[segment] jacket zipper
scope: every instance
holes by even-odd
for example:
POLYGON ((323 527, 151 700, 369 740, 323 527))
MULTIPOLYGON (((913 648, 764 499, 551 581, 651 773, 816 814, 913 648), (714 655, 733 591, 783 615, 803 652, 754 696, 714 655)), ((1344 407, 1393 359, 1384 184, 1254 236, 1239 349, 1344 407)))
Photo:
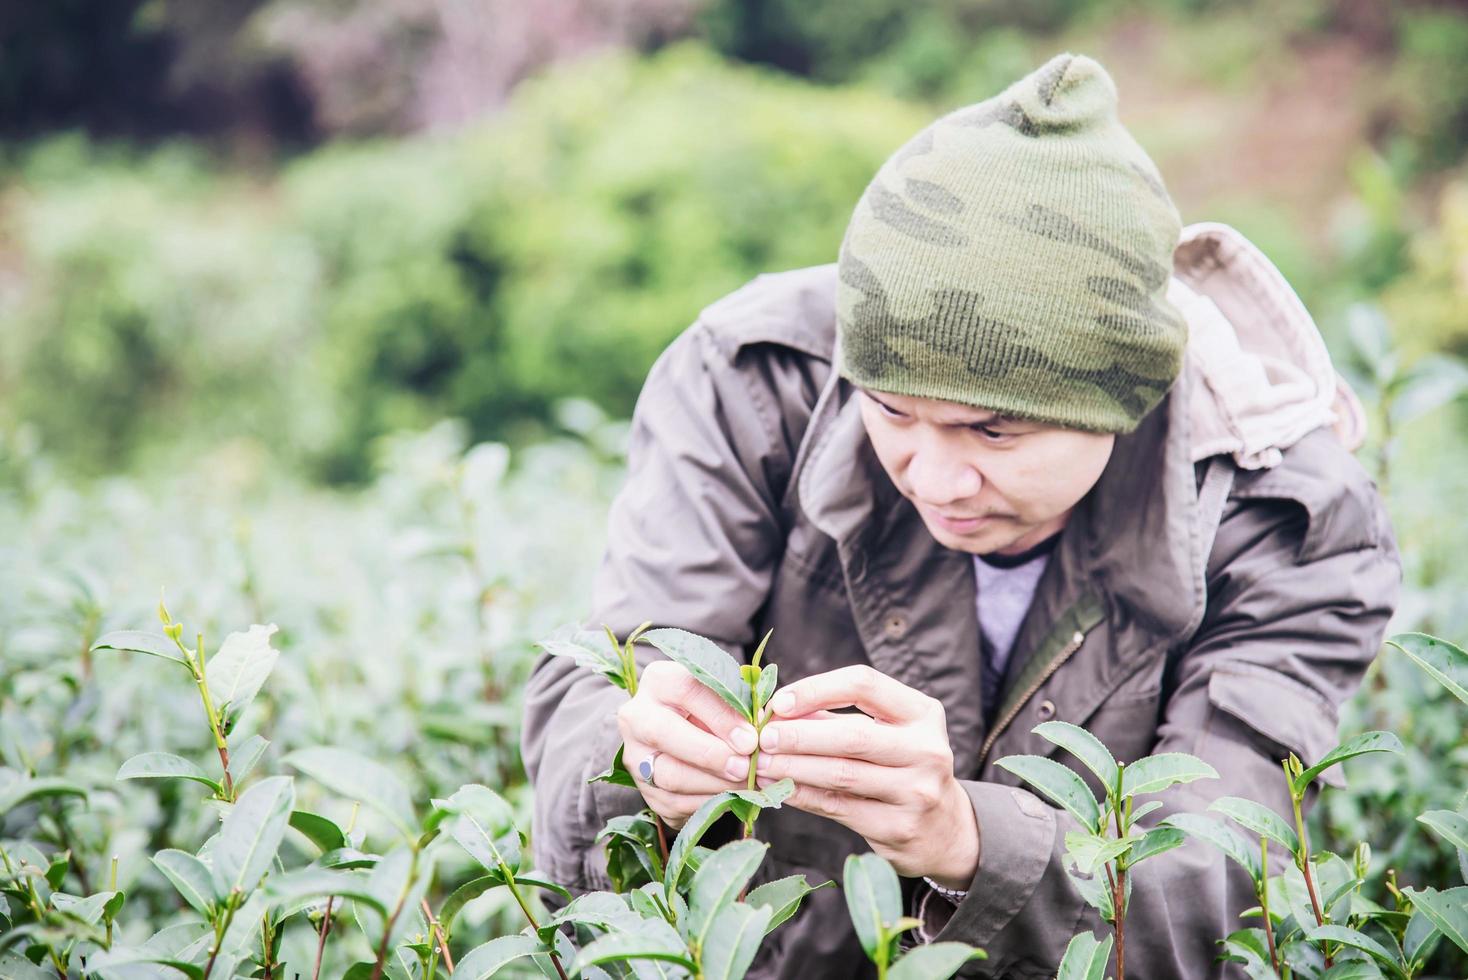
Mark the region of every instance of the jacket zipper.
POLYGON ((1086 631, 1076 630, 1068 642, 1052 659, 1043 674, 1034 681, 988 734, 982 746, 979 758, 979 768, 981 772, 989 753, 998 737, 1017 717, 1027 702, 1083 644, 1088 630, 1094 627, 1088 627, 1086 631))

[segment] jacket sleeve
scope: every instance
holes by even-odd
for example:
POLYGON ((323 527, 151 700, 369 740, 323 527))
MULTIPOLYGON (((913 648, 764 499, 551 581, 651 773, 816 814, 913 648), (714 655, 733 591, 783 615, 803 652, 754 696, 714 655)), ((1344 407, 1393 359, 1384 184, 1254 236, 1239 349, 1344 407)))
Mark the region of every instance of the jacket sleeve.
MULTIPOLYGON (((1292 812, 1279 761, 1291 751, 1312 762, 1337 742, 1338 706, 1354 692, 1378 649, 1398 593, 1401 569, 1381 503, 1362 476, 1367 489, 1351 520, 1312 528, 1303 507, 1287 500, 1231 500, 1210 559, 1208 614, 1176 664, 1175 690, 1163 708, 1155 752, 1178 751, 1196 755, 1216 768, 1221 778, 1177 786, 1158 797, 1165 805, 1141 822, 1149 827, 1173 812, 1202 812, 1218 796, 1241 796, 1267 805, 1287 816, 1292 812), (1361 543, 1361 526, 1379 529, 1361 543)), ((1085 928, 1101 935, 1110 928, 1082 901, 1064 866, 1066 832, 1079 828, 1074 818, 1024 789, 998 782, 965 782, 981 828, 981 859, 969 896, 955 907, 929 892, 922 896, 926 933, 934 940, 957 939, 987 948, 989 959, 972 967, 974 976, 1053 978, 1069 937, 1085 928)), ((1249 924, 1237 915, 1256 903, 1248 874, 1205 843, 1191 840, 1137 868, 1125 931, 1128 972, 1155 980, 1223 976, 1216 941, 1249 924)))
MULTIPOLYGON (((699 632, 733 652, 751 643, 754 617, 767 598, 773 571, 784 546, 779 517, 780 489, 788 478, 792 445, 799 442, 781 405, 781 392, 803 384, 795 354, 768 346, 746 354, 736 370, 741 351, 700 321, 675 340, 653 366, 635 409, 628 453, 628 478, 610 509, 607 546, 595 583, 587 628, 607 626, 623 637, 643 621, 699 632)), ((607 767, 621 742, 614 713, 627 695, 601 677, 566 660, 542 655, 535 665, 525 691, 521 754, 535 791, 533 850, 537 866, 556 880, 581 889, 607 888, 604 857, 595 839, 609 817, 636 812, 646 806, 637 790, 586 780, 607 767)), ((657 653, 640 645, 639 658, 644 664, 657 653)))

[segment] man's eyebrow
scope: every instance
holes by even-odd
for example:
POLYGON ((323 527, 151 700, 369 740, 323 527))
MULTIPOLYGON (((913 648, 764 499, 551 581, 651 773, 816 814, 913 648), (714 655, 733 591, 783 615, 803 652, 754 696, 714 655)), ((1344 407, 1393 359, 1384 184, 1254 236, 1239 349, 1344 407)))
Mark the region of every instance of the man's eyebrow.
MULTIPOLYGON (((990 412, 975 418, 950 421, 939 423, 946 426, 959 427, 966 427, 980 425, 993 426, 1018 421, 1014 417, 997 412, 990 412)), ((884 401, 869 389, 860 389, 871 399, 889 410, 905 414, 902 410, 884 401)))

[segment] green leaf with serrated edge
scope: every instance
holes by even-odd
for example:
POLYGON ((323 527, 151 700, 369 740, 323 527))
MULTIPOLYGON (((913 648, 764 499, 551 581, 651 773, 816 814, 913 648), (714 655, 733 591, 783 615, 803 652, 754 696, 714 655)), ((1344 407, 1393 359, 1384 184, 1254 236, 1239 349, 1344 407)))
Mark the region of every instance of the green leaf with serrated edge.
POLYGON ((1159 792, 1177 784, 1185 783, 1204 778, 1218 778, 1218 773, 1212 766, 1193 756, 1183 753, 1161 753, 1140 759, 1126 766, 1122 775, 1121 799, 1140 795, 1159 792))
MULTIPOLYGON (((181 975, 192 980, 200 980, 204 975, 204 967, 175 958, 161 956, 143 948, 132 948, 118 945, 109 950, 100 950, 87 957, 87 975, 98 980, 165 980, 181 975)), ((0 968, 0 980, 10 980, 9 975, 0 968)), ((29 974, 19 974, 18 977, 29 977, 29 974)))
POLYGON ((1273 969, 1268 950, 1267 939, 1262 929, 1251 929, 1238 930, 1221 941, 1224 948, 1223 959, 1242 965, 1243 971, 1250 980, 1276 980, 1277 975, 1273 969))
POLYGON ((62 892, 53 892, 50 898, 50 904, 56 911, 88 924, 95 924, 101 920, 106 905, 116 896, 117 892, 107 891, 83 897, 70 895, 62 892))
POLYGON ((454 977, 466 980, 483 980, 493 976, 510 963, 538 952, 545 948, 535 936, 517 934, 497 938, 470 950, 455 964, 454 977))
POLYGON ((620 745, 608 769, 590 778, 588 782, 593 783, 602 782, 634 788, 638 788, 635 780, 625 765, 624 758, 625 745, 620 745))
POLYGON ((663 878, 665 890, 669 895, 675 891, 693 848, 718 818, 730 811, 738 798, 731 792, 724 792, 708 798, 685 823, 671 846, 663 878))
POLYGON ((895 962, 887 972, 887 980, 947 980, 966 962, 976 959, 986 959, 986 954, 981 950, 958 942, 940 942, 916 946, 895 962))
POLYGON ((212 853, 212 863, 220 895, 237 888, 248 894, 270 868, 285 832, 294 798, 294 789, 290 777, 278 776, 263 780, 244 792, 223 819, 217 843, 212 853))
POLYGON ((224 794, 222 784, 209 776, 201 768, 192 762, 174 754, 163 752, 145 752, 127 759, 120 767, 115 778, 119 780, 181 778, 197 782, 210 788, 218 795, 224 794))
POLYGON ((1468 817, 1456 812, 1447 810, 1435 810, 1425 812, 1418 816, 1418 820, 1460 851, 1468 851, 1468 817))
POLYGON ((772 915, 767 927, 767 934, 791 918, 799 908, 805 897, 817 889, 835 885, 834 881, 827 881, 812 888, 804 875, 793 875, 765 883, 751 890, 745 899, 748 905, 771 908, 772 915))
POLYGON ((543 928, 554 928, 566 923, 575 923, 592 926, 608 931, 634 931, 642 916, 631 908, 626 897, 608 892, 591 892, 578 897, 556 912, 543 923, 543 928))
POLYGON ((769 662, 761 670, 755 688, 756 701, 762 710, 777 688, 778 680, 778 665, 769 662))
POLYGON ((647 631, 642 638, 687 670, 744 718, 752 723, 756 720, 751 715, 751 689, 740 673, 738 662, 711 640, 683 630, 666 628, 647 631))
POLYGON ((174 662, 189 670, 188 663, 176 644, 165 635, 133 630, 120 630, 107 633, 92 645, 91 651, 109 650, 138 653, 156 657, 174 662))
POLYGON ((297 750, 287 755, 282 761, 304 773, 330 790, 349 800, 371 807, 386 816, 397 830, 406 836, 412 836, 416 820, 411 796, 401 780, 384 766, 355 752, 335 747, 321 746, 297 750))
POLYGON ((75 783, 55 777, 42 777, 44 778, 18 780, 0 792, 0 817, 19 805, 35 799, 60 796, 69 796, 87 797, 87 790, 75 783))
POLYGON ((228 635, 219 649, 205 664, 206 683, 222 719, 236 719, 256 696, 275 666, 280 654, 272 647, 270 638, 279 629, 274 625, 255 624, 243 633, 235 632, 228 635))
POLYGON ((700 866, 692 881, 688 898, 690 913, 685 932, 701 948, 707 940, 707 930, 721 909, 735 900, 758 868, 768 848, 768 844, 754 839, 745 839, 730 843, 720 848, 700 866))
POLYGON ((1032 732, 1068 751, 1083 763, 1109 790, 1115 785, 1118 765, 1111 752, 1098 738, 1088 731, 1075 725, 1060 721, 1048 721, 1034 727, 1032 732))
POLYGON ((1445 687, 1460 700, 1468 705, 1468 652, 1445 640, 1424 633, 1406 633, 1393 636, 1386 642, 1402 651, 1424 671, 1445 687))
POLYGON ((1181 829, 1167 826, 1159 826, 1147 831, 1123 857, 1123 863, 1127 868, 1131 868, 1146 859, 1176 848, 1184 842, 1185 834, 1181 829))
POLYGON ((1402 975, 1394 953, 1369 935, 1343 925, 1327 924, 1314 926, 1307 931, 1307 938, 1313 942, 1330 942, 1339 943, 1365 952, 1396 976, 1402 975))
POLYGON ((903 915, 900 888, 896 873, 888 862, 875 853, 849 855, 845 862, 843 874, 843 888, 850 916, 860 941, 869 958, 875 958, 879 946, 885 939, 888 927, 903 915))
POLYGON ((1347 740, 1333 749, 1320 761, 1306 769, 1292 781, 1292 787, 1296 796, 1302 795, 1311 782, 1324 771, 1344 761, 1365 754, 1376 752, 1391 752, 1399 754, 1403 752, 1402 744, 1396 735, 1383 731, 1369 731, 1347 740))
POLYGON ((268 740, 257 734, 252 734, 236 747, 232 746, 229 750, 230 756, 229 770, 235 786, 241 784, 253 770, 263 756, 270 743, 268 740))
POLYGON ((1164 804, 1159 800, 1151 800, 1140 804, 1134 805, 1131 818, 1133 826, 1147 814, 1159 808, 1164 804))
POLYGON ((1024 780, 1040 793, 1069 812, 1088 830, 1097 829, 1101 816, 1100 806, 1082 778, 1072 769, 1054 760, 1034 755, 1015 755, 1001 758, 995 764, 1024 780))
POLYGON ((1468 886, 1461 886, 1446 890, 1426 889, 1402 889, 1410 897, 1414 906, 1430 919, 1445 936, 1463 950, 1468 953, 1468 886))
POLYGON ((1216 820, 1199 814, 1179 813, 1165 818, 1160 825, 1176 827, 1189 835, 1205 842, 1221 851, 1226 856, 1249 871, 1257 887, 1262 874, 1260 849, 1231 828, 1216 820))
POLYGON ((720 906, 705 931, 699 955, 700 977, 704 980, 742 980, 751 965, 764 937, 772 911, 764 907, 754 907, 741 903, 720 906))
POLYGON ((165 849, 153 855, 152 862, 192 908, 209 919, 209 909, 220 897, 216 891, 216 884, 209 866, 193 855, 181 850, 165 849))
POLYGON ((1072 937, 1061 960, 1056 980, 1104 980, 1106 968, 1112 951, 1113 937, 1109 934, 1099 941, 1091 932, 1082 932, 1072 937))
POLYGON ((569 972, 572 976, 585 971, 588 967, 605 963, 643 959, 675 963, 691 972, 697 972, 697 967, 681 937, 667 922, 661 919, 646 918, 635 933, 616 933, 603 936, 583 947, 576 956, 569 972))
POLYGON ((366 903, 381 915, 389 911, 382 903, 381 898, 370 890, 368 876, 360 872, 346 872, 307 867, 271 877, 265 884, 263 891, 271 908, 308 899, 324 899, 331 895, 366 903))
POLYGON ((303 810, 293 810, 289 816, 289 825, 304 835, 323 853, 349 846, 346 835, 335 822, 323 816, 303 810))
POLYGON ((737 790, 729 791, 734 797, 731 807, 732 812, 744 823, 749 823, 761 809, 779 809, 783 803, 794 791, 793 779, 785 778, 760 790, 737 790))
POLYGON ((1263 836, 1276 843, 1292 854, 1299 851, 1299 841, 1295 830, 1284 817, 1272 809, 1256 802, 1238 797, 1220 797, 1207 808, 1235 821, 1256 836, 1263 836))
POLYGON ((1084 873, 1093 874, 1099 871, 1108 863, 1132 847, 1136 842, 1136 838, 1110 838, 1087 832, 1069 831, 1064 836, 1067 854, 1078 870, 1084 873))
POLYGON ((1404 959, 1409 963, 1420 960, 1424 962, 1432 953, 1442 937, 1442 933, 1433 921, 1419 909, 1414 909, 1405 929, 1402 944, 1404 959))
POLYGON ((514 871, 518 865, 520 856, 516 831, 512 830, 499 837, 492 836, 473 814, 463 813, 453 819, 448 831, 464 850, 485 868, 493 872, 500 871, 502 865, 514 871))
POLYGON ((603 675, 616 686, 626 690, 628 686, 627 679, 622 676, 622 663, 608 636, 603 632, 585 630, 577 631, 567 638, 549 638, 536 644, 551 655, 570 659, 582 667, 603 675))
MULTIPOLYGON (((1319 980, 1383 980, 1384 976, 1379 965, 1375 961, 1363 958, 1334 964, 1331 968, 1319 974, 1319 980)), ((1275 980, 1276 974, 1271 970, 1265 977, 1269 980, 1275 980)), ((1307 975, 1297 971, 1296 976, 1307 975)))

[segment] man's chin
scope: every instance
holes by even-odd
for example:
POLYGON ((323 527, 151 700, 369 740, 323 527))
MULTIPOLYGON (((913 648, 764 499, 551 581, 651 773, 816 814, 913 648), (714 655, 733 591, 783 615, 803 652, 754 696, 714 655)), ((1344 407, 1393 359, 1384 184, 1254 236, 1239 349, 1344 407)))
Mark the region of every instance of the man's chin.
POLYGON ((965 534, 957 533, 925 521, 930 533, 938 543, 948 548, 980 556, 994 554, 1013 545, 1023 535, 1005 522, 992 517, 974 532, 965 534))

